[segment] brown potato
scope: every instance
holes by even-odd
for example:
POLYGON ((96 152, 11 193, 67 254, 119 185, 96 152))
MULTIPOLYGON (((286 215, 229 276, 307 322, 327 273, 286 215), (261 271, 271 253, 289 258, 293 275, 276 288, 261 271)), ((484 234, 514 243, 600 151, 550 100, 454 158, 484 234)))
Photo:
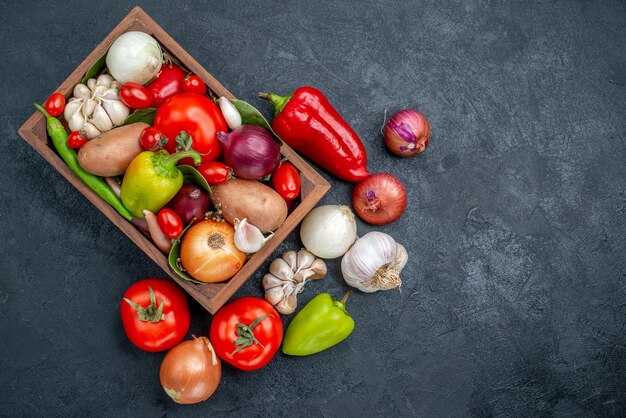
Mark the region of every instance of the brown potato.
POLYGON ((288 212, 286 202, 277 192, 261 183, 256 181, 233 178, 225 183, 211 186, 212 192, 210 197, 214 205, 221 204, 222 215, 227 222, 234 224, 234 218, 241 220, 246 218, 249 223, 255 226, 265 233, 276 230, 285 220, 288 212))
POLYGON ((115 128, 90 141, 81 148, 78 153, 78 162, 81 167, 90 173, 98 176, 107 177, 117 176, 123 174, 134 157, 143 151, 139 141, 140 135, 143 129, 150 125, 142 122, 137 122, 132 124, 115 128))

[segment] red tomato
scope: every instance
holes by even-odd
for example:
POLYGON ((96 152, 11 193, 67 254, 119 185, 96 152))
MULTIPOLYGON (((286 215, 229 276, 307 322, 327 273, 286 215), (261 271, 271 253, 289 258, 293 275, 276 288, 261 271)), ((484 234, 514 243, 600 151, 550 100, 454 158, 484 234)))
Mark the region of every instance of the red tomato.
POLYGON ((184 229, 182 220, 173 210, 166 208, 162 208, 158 213, 157 218, 158 224, 163 234, 170 238, 174 239, 179 237, 184 229))
POLYGON ((275 189, 285 200, 293 200, 300 194, 300 178, 298 170, 289 162, 282 162, 274 172, 272 176, 272 182, 275 189))
POLYGON ((183 92, 183 82, 187 74, 184 70, 173 64, 168 65, 163 65, 159 73, 154 80, 147 87, 153 95, 152 107, 160 107, 167 99, 183 92))
POLYGON ((197 93, 203 95, 206 93, 207 89, 206 85, 201 78, 196 75, 191 75, 187 76, 183 82, 183 91, 190 93, 197 93))
POLYGON ((140 143, 143 149, 151 151, 158 151, 162 149, 165 144, 168 140, 168 138, 163 137, 160 132, 155 127, 149 126, 142 131, 140 135, 140 143))
POLYGON ((66 101, 64 96, 60 93, 56 92, 49 97, 44 104, 46 111, 52 116, 57 117, 63 113, 66 101))
POLYGON ((71 148, 76 149, 80 148, 87 143, 88 139, 87 140, 87 135, 85 132, 75 131, 68 136, 67 141, 67 145, 71 148))
POLYGON ((265 300, 254 297, 243 297, 224 306, 214 315, 210 328, 210 339, 218 356, 235 367, 244 370, 256 370, 266 365, 274 356, 279 348, 283 338, 283 328, 281 318, 274 308, 265 300), (246 336, 246 330, 239 326, 240 324, 248 327, 248 331, 257 341, 246 336), (235 344, 236 340, 240 344, 235 344))
POLYGON ((123 84, 119 92, 120 101, 130 108, 137 109, 143 109, 151 106, 153 99, 152 93, 145 87, 137 83, 132 82, 128 82, 123 84))
POLYGON ((150 278, 135 283, 127 290, 121 303, 121 318, 125 332, 131 342, 142 350, 153 352, 164 351, 178 344, 186 335, 190 325, 190 315, 186 298, 181 289, 170 281, 150 278), (162 309, 161 319, 157 318, 158 309, 162 309))
POLYGON ((230 168, 223 163, 218 161, 209 161, 200 165, 197 169, 199 173, 203 176, 209 185, 214 185, 223 183, 227 181, 231 176, 231 172, 230 168))
MULTIPOLYGON (((227 125, 218 107, 208 97, 193 93, 182 93, 167 100, 158 110, 155 117, 154 125, 166 138, 172 138, 165 146, 166 150, 173 154, 176 150, 177 143, 174 139, 182 130, 192 137, 192 148, 202 154, 202 162, 216 160, 221 153, 222 148, 220 143, 217 139, 217 132, 229 130, 227 125)), ((194 165, 191 159, 185 158, 179 164, 194 165)))

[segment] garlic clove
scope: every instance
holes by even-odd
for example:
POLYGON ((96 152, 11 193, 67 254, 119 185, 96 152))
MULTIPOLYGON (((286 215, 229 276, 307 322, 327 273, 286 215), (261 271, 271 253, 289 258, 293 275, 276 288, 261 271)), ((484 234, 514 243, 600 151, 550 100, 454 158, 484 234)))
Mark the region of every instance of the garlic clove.
POLYGON ((293 271, 285 261, 281 258, 277 258, 270 263, 269 270, 271 274, 284 281, 293 281, 293 271))
POLYGON ((79 111, 82 107, 83 106, 84 100, 81 99, 71 98, 66 105, 64 111, 64 116, 65 120, 69 121, 73 114, 79 111))
POLYGON ((265 242, 265 238, 259 229, 253 225, 247 222, 246 217, 242 220, 235 219, 234 230, 235 228, 234 240, 236 247, 241 251, 249 254, 254 253, 261 249, 261 248, 265 242))
POLYGON ((101 135, 101 132, 96 128, 94 124, 88 121, 86 121, 83 125, 81 130, 86 133, 88 139, 93 139, 101 135))
POLYGON ((285 295, 283 290, 282 287, 273 287, 275 288, 266 289, 265 294, 265 300, 270 303, 270 304, 275 305, 279 303, 283 300, 285 295))
POLYGON ((96 85, 100 85, 104 86, 108 89, 110 86, 111 82, 113 82, 113 78, 111 75, 107 74, 102 74, 97 78, 96 83, 96 85))
POLYGON ((74 88, 73 93, 74 98, 83 99, 89 98, 91 94, 91 90, 86 85, 78 83, 74 88))
POLYGON ((85 101, 82 108, 83 117, 86 119, 90 117, 93 113, 97 104, 96 100, 89 98, 85 100, 85 101))
POLYGON ((92 91, 92 98, 99 98, 109 89, 107 86, 101 85, 96 85, 92 91))
POLYGON ((304 249, 301 249, 297 254, 297 271, 301 271, 300 270, 309 268, 315 260, 316 258, 313 254, 308 251, 304 249))
POLYGON ((119 125, 123 124, 124 120, 129 116, 130 110, 128 107, 121 102, 116 100, 107 100, 103 99, 102 104, 107 113, 112 121, 113 125, 119 125))
POLYGON ((264 289, 268 289, 276 287, 281 287, 286 283, 290 283, 289 281, 285 281, 277 277, 270 273, 268 273, 263 277, 262 284, 264 288, 264 289))
POLYGON ((225 97, 220 97, 218 101, 219 106, 223 116, 229 128, 232 130, 239 128, 242 124, 242 119, 240 114, 236 107, 225 97))
POLYGON ((77 131, 81 130, 85 120, 81 112, 74 112, 67 121, 71 132, 76 131, 77 131))
POLYGON ((95 108, 93 112, 92 119, 92 123, 102 132, 107 132, 113 128, 112 122, 107 113, 104 109, 100 103, 98 103, 95 108))
POLYGON ((100 97, 103 99, 112 100, 119 100, 119 90, 115 88, 110 88, 105 91, 104 91, 100 97))
POLYGON ((294 291, 284 297, 284 299, 274 306, 279 313, 287 315, 291 314, 296 311, 297 305, 297 293, 294 291))
POLYGON ((293 272, 297 271, 297 255, 295 251, 288 251, 282 255, 282 258, 287 264, 291 270, 293 272))
POLYGON ((91 90, 93 90, 96 85, 96 79, 94 78, 90 78, 87 82, 87 87, 91 90))

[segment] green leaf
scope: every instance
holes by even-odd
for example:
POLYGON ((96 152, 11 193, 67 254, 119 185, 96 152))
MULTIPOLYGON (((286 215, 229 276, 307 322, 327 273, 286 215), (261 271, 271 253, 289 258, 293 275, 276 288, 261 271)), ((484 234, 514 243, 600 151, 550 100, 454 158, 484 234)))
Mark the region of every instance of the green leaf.
POLYGON ((282 146, 283 142, 281 138, 275 133, 268 122, 262 114, 254 107, 248 103, 244 101, 237 99, 231 99, 231 103, 236 107, 239 112, 241 116, 242 124, 247 125, 255 125, 260 126, 266 129, 271 132, 278 144, 282 146))
POLYGON ((175 240, 169 253, 168 260, 170 266, 175 273, 179 276, 185 280, 192 282, 196 284, 205 284, 202 282, 198 281, 194 279, 185 272, 181 270, 177 261, 180 257, 180 250, 181 242, 182 238, 186 232, 193 224, 193 221, 184 229, 180 237, 175 240))
POLYGON ((204 177, 199 173, 197 169, 192 166, 188 165, 179 165, 178 168, 182 173, 185 181, 195 183, 203 188, 207 193, 211 193, 211 189, 208 183, 204 177))
POLYGON ((87 84, 87 81, 91 78, 96 78, 102 71, 106 65, 106 57, 108 50, 90 67, 81 81, 82 84, 87 84))
POLYGON ((144 122, 150 125, 153 125, 157 109, 155 108, 147 108, 141 109, 136 110, 125 119, 123 125, 127 125, 138 122, 144 122))

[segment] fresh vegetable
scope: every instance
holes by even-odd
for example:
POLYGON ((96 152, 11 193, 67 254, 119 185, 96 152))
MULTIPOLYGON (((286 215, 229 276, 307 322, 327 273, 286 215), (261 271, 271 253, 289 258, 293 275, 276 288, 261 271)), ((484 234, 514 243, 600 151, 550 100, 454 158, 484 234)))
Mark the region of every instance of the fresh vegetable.
POLYGON ((160 381, 164 390, 173 401, 180 404, 195 404, 206 400, 211 397, 217 388, 221 379, 221 363, 215 352, 214 348, 206 337, 193 338, 195 339, 182 342, 167 353, 161 365, 160 372, 160 381))
POLYGON ((157 217, 158 223, 161 230, 166 237, 173 239, 178 238, 182 234, 183 230, 183 223, 181 219, 177 214, 177 213, 168 208, 164 208, 159 211, 157 217))
POLYGON ((218 132, 217 137, 223 146, 224 160, 227 165, 232 168, 235 175, 240 178, 252 180, 260 179, 272 173, 280 161, 280 148, 271 135, 267 130, 259 126, 253 125, 243 125, 230 133, 222 132, 218 132))
POLYGON ((300 176, 298 170, 290 162, 286 161, 281 163, 274 172, 272 176, 272 183, 276 191, 286 200, 293 200, 300 194, 300 176))
POLYGON ((64 111, 64 117, 71 131, 83 131, 87 133, 88 139, 92 139, 111 129, 115 126, 123 124, 130 111, 128 107, 120 101, 118 89, 120 84, 108 74, 101 74, 97 79, 93 78, 89 79, 86 84, 78 84, 74 87, 73 96, 66 105, 64 111))
POLYGON ((347 181, 355 182, 365 179, 369 174, 366 166, 367 160, 366 152, 357 134, 332 106, 322 92, 312 87, 301 87, 292 94, 284 97, 269 93, 260 93, 260 97, 267 100, 274 106, 276 111, 272 126, 277 135, 296 151, 306 156, 335 175, 347 181))
POLYGON ((122 34, 115 40, 109 49, 106 56, 106 64, 109 71, 113 78, 121 83, 132 82, 143 85, 155 77, 161 68, 163 60, 163 54, 160 46, 156 40, 146 33, 138 31, 131 31, 122 34))
POLYGON ((346 309, 345 304, 350 292, 348 292, 341 301, 334 300, 328 293, 321 293, 314 298, 298 312, 287 328, 282 348, 284 354, 296 356, 308 356, 326 350, 347 338, 353 331, 355 324, 346 309))
POLYGON ((314 208, 304 219, 301 225, 300 234, 302 242, 307 250, 319 257, 325 259, 331 259, 339 257, 346 253, 357 238, 356 231, 356 222, 353 214, 349 207, 342 205, 327 205, 314 208))
POLYGON ((190 325, 190 314, 185 295, 179 287, 171 282, 166 280, 149 278, 136 282, 125 292, 121 305, 121 319, 126 334, 131 342, 142 350, 153 352, 168 350, 180 342, 185 337, 190 325))
POLYGON ((251 224, 245 218, 242 220, 236 219, 234 226, 235 229, 234 240, 236 247, 241 251, 245 253, 250 254, 257 252, 262 248, 266 241, 273 237, 273 232, 266 238, 257 227, 251 224))
POLYGON ((199 221, 204 219, 205 213, 209 210, 210 202, 208 194, 200 187, 191 183, 185 183, 174 197, 168 204, 169 208, 179 215, 185 225, 189 224, 194 220, 199 221))
POLYGON ((378 290, 387 290, 395 288, 401 285, 400 273, 408 260, 408 256, 404 247, 396 242, 388 233, 370 232, 359 238, 343 257, 341 264, 342 273, 345 281, 350 285, 364 292, 374 292, 378 290))
POLYGON ((165 101, 170 98, 183 92, 183 82, 187 73, 179 67, 171 63, 163 66, 154 80, 147 87, 153 96, 152 106, 157 108, 162 106, 165 101))
POLYGON ((80 148, 88 142, 86 133, 77 131, 75 131, 71 133, 70 134, 67 139, 67 144, 70 148, 75 149, 76 149, 80 148))
POLYGON ((241 370, 256 370, 266 365, 274 356, 278 350, 283 337, 283 326, 279 315, 271 305, 262 299, 251 297, 242 297, 222 307, 214 316, 210 328, 210 338, 214 345, 217 355, 230 364, 241 370))
POLYGON ((144 128, 149 126, 141 121, 130 125, 120 126, 109 131, 90 141, 81 148, 78 154, 78 162, 85 170, 95 175, 106 177, 111 177, 120 175, 125 173, 131 162, 137 156, 143 151, 139 141, 140 135, 144 128))
MULTIPOLYGON (((154 125, 165 137, 174 138, 183 131, 190 135, 192 139, 192 148, 202 154, 202 162, 214 160, 220 155, 222 148, 217 138, 217 132, 226 130, 227 126, 219 109, 208 97, 193 93, 183 93, 173 97, 162 105, 158 110, 155 119, 154 125)), ((170 153, 174 152, 177 145, 175 141, 168 141, 165 147, 170 153)), ((187 164, 184 160, 181 164, 187 164)))
POLYGON ((225 183, 228 179, 232 177, 230 168, 223 163, 218 161, 208 161, 201 164, 197 169, 197 170, 205 179, 209 185, 213 185, 225 183))
POLYGON ((304 248, 297 252, 293 251, 289 251, 285 253, 279 258, 273 260, 269 267, 269 272, 264 276, 262 281, 265 292, 265 300, 272 304, 277 311, 286 315, 293 313, 297 307, 297 295, 302 292, 307 281, 323 279, 328 271, 324 261, 316 257, 304 248))
POLYGON ((405 187, 399 179, 388 173, 376 173, 356 185, 353 190, 352 199, 352 203, 356 213, 362 219, 370 224, 379 225, 389 224, 399 219, 406 209, 407 201, 407 193, 405 187))
POLYGON ((58 92, 55 92, 48 98, 44 104, 44 107, 48 113, 52 116, 56 117, 61 115, 65 107, 66 101, 64 95, 58 92))
MULTIPOLYGON (((165 254, 169 254, 173 244, 171 239, 165 236, 158 223, 157 215, 147 209, 142 211, 146 224, 147 222, 148 231, 152 240, 159 250, 165 254)), ((139 218, 135 218, 136 220, 140 220, 139 218)))
POLYGON ((229 279, 239 271, 245 262, 246 254, 237 249, 234 243, 234 227, 226 222, 218 222, 211 220, 205 220, 191 226, 183 236, 180 251, 180 257, 181 263, 187 273, 195 280, 208 283, 221 282, 229 279))
POLYGON ((145 87, 143 85, 132 82, 125 82, 122 86, 119 92, 120 101, 130 108, 137 109, 143 109, 151 106, 153 99, 152 93, 145 87))
POLYGON ((141 132, 140 137, 140 143, 141 147, 145 150, 152 151, 158 151, 162 149, 165 144, 168 140, 168 138, 163 137, 157 129, 152 126, 148 126, 141 132))
POLYGON ((210 197, 213 204, 221 209, 222 215, 227 222, 234 224, 236 219, 246 219, 263 233, 267 233, 275 230, 283 223, 287 216, 287 206, 283 198, 271 188, 256 181, 233 178, 224 183, 212 186, 210 197))
POLYGON ((218 101, 219 106, 224 118, 227 123, 229 128, 232 130, 239 128, 242 124, 242 118, 239 112, 236 107, 232 104, 230 100, 225 97, 220 97, 218 101))
POLYGON ((391 152, 402 157, 413 157, 418 155, 424 151, 429 143, 431 132, 429 122, 423 114, 417 111, 410 109, 405 109, 394 114, 386 123, 384 129, 384 137, 385 143, 391 152))
POLYGON ((77 153, 67 145, 68 134, 60 121, 56 118, 49 115, 41 105, 35 103, 34 105, 46 118, 47 131, 55 148, 60 156, 74 173, 101 198, 115 209, 125 218, 130 221, 134 218, 131 212, 125 207, 120 199, 102 179, 87 172, 78 163, 77 153))
POLYGON ((146 209, 152 212, 157 212, 174 197, 183 184, 183 174, 177 169, 176 164, 182 158, 191 157, 199 165, 200 157, 196 151, 186 151, 170 155, 167 151, 163 150, 156 153, 149 151, 143 151, 133 159, 126 171, 121 188, 121 198, 125 205, 136 217, 143 218, 142 211, 146 209))
POLYGON ((206 94, 207 88, 204 82, 201 78, 196 75, 191 74, 184 79, 182 87, 184 92, 191 93, 195 93, 203 95, 206 94))

